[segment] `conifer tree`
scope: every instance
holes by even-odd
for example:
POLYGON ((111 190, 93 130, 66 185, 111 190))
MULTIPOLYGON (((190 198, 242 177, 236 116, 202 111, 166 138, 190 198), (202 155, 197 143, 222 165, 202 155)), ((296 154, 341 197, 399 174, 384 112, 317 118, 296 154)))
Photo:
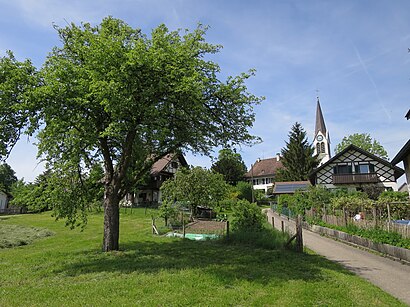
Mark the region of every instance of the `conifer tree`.
POLYGON ((276 178, 277 181, 300 181, 307 180, 310 172, 319 164, 316 156, 314 156, 314 149, 308 142, 306 135, 306 133, 300 123, 296 122, 292 127, 289 133, 289 140, 286 144, 286 147, 281 150, 283 168, 279 169, 276 178))

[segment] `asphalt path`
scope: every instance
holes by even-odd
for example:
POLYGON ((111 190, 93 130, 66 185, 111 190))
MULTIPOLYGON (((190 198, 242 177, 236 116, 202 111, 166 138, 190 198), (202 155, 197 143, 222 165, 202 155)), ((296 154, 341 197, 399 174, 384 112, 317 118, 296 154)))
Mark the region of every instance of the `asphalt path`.
MULTIPOLYGON (((356 247, 322 236, 305 229, 304 228, 302 233, 304 246, 325 257, 330 260, 340 264, 352 272, 364 278, 388 293, 410 306, 410 265, 404 264, 398 261, 392 260, 356 247)), ((289 229, 294 233, 295 225, 294 223, 275 214, 274 219, 275 228, 281 229, 281 220, 283 220, 289 229)), ((272 217, 274 213, 270 210, 265 211, 271 224, 272 222, 272 217)))

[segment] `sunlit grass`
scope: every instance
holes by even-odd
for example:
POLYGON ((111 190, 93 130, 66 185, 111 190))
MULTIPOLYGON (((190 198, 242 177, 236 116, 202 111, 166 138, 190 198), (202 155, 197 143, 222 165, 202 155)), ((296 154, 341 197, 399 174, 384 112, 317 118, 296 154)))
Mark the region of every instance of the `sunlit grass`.
POLYGON ((94 214, 89 217, 89 223, 84 231, 67 229, 62 221, 54 222, 49 213, 11 217, 1 221, 2 225, 16 225, 48 229, 56 235, 35 241, 29 245, 0 250, 0 306, 203 306, 344 306, 400 306, 400 302, 364 280, 352 274, 340 266, 312 253, 300 254, 281 249, 274 250, 256 247, 251 244, 230 244, 224 241, 207 241, 199 242, 151 235, 151 218, 144 215, 144 210, 135 209, 121 214, 120 241, 120 252, 101 253, 103 222, 102 214, 94 214))

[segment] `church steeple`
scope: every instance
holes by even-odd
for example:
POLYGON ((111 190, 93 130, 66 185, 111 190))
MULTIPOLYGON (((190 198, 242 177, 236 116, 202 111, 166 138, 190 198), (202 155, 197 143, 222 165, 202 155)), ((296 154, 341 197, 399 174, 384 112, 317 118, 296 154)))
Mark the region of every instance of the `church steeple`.
POLYGON ((319 97, 317 97, 317 101, 316 116, 315 137, 318 133, 318 132, 322 132, 325 136, 327 132, 325 123, 322 112, 319 100, 319 97))
POLYGON ((314 141, 315 153, 318 157, 320 161, 319 165, 321 165, 328 161, 331 157, 330 152, 330 141, 329 132, 327 131, 322 111, 319 100, 319 97, 317 97, 316 120, 314 141))

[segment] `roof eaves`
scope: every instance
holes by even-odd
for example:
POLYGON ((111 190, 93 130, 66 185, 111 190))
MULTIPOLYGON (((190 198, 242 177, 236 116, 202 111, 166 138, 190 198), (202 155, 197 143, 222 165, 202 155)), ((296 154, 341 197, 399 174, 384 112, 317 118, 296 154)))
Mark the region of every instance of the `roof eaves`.
POLYGON ((407 142, 401 149, 397 154, 392 160, 391 162, 394 166, 395 165, 404 159, 406 155, 410 153, 410 138, 407 142))

